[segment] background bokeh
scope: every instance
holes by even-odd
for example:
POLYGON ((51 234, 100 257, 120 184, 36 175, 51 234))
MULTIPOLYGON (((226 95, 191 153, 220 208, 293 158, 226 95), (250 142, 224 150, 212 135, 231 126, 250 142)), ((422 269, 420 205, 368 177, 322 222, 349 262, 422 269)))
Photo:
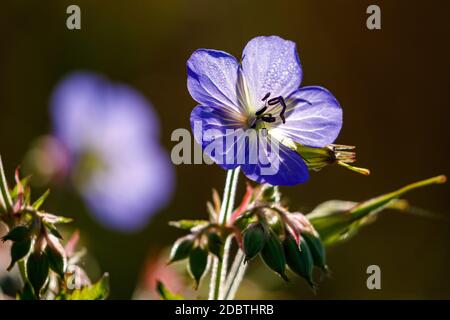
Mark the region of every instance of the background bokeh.
MULTIPOLYGON (((290 206, 307 212, 317 204, 328 199, 361 200, 389 191, 410 182, 442 173, 449 174, 449 143, 448 136, 450 72, 449 19, 450 2, 442 0, 417 2, 405 1, 310 0, 292 1, 212 1, 208 0, 52 1, 35 2, 15 0, 0 3, 0 149, 10 180, 16 165, 22 162, 34 139, 50 131, 48 101, 55 84, 68 72, 81 69, 99 72, 116 81, 127 83, 141 91, 153 104, 159 116, 162 130, 161 142, 169 151, 173 144, 169 137, 174 128, 189 127, 189 116, 194 104, 186 88, 186 60, 195 49, 202 47, 220 49, 239 57, 246 42, 255 36, 276 34, 297 43, 304 72, 303 85, 323 85, 334 93, 344 108, 344 126, 337 143, 358 145, 358 164, 371 169, 373 175, 365 177, 337 167, 327 168, 313 176, 309 184, 282 189, 289 200, 290 206), (82 30, 70 32, 65 26, 67 5, 77 3, 82 9, 82 30), (382 10, 382 30, 371 31, 366 28, 366 9, 369 4, 378 4, 382 10)), ((329 261, 334 277, 323 282, 315 297, 301 280, 285 285, 268 271, 258 270, 251 277, 271 280, 272 285, 263 287, 274 298, 369 298, 450 298, 450 224, 444 220, 434 220, 387 211, 377 223, 366 228, 354 239, 329 251, 329 261), (378 264, 382 271, 382 290, 369 291, 366 287, 366 266, 378 264)), ((130 298, 138 281, 146 258, 158 248, 169 245, 180 233, 166 225, 170 219, 206 217, 205 203, 210 197, 211 187, 222 189, 225 172, 216 166, 198 165, 176 166, 177 186, 171 204, 157 215, 146 229, 136 234, 125 235, 104 229, 91 218, 79 197, 68 188, 54 189, 48 203, 49 210, 77 218, 73 226, 80 229, 84 243, 98 262, 99 268, 111 273, 112 298, 130 298)), ((407 197, 414 204, 450 218, 449 185, 415 191, 407 197)))

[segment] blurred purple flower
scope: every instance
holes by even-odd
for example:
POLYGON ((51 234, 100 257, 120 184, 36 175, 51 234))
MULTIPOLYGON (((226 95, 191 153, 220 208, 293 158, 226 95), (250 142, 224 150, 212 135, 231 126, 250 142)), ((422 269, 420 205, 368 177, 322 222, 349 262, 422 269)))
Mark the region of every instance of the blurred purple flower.
POLYGON ((173 167, 167 154, 159 144, 159 129, 157 116, 148 101, 137 91, 125 85, 112 83, 100 75, 89 73, 75 73, 69 75, 58 84, 51 99, 51 113, 53 120, 54 134, 64 147, 68 155, 70 172, 72 180, 98 221, 112 229, 128 232, 143 228, 153 214, 167 203, 172 193, 174 181, 173 167))

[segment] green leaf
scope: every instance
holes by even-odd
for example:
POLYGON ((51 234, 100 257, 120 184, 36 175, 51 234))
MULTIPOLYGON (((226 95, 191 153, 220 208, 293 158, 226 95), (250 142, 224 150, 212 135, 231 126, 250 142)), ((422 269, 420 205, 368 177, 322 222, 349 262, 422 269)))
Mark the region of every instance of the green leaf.
POLYGON ((10 271, 13 267, 15 263, 25 257, 28 253, 30 249, 31 245, 31 239, 25 239, 27 240, 16 242, 15 241, 11 247, 11 262, 7 270, 10 271))
POLYGON ((183 230, 190 230, 197 227, 209 225, 207 224, 210 223, 206 220, 189 220, 185 219, 187 220, 171 221, 170 220, 169 225, 183 230))
POLYGON ((158 280, 157 283, 156 289, 159 294, 163 300, 182 300, 184 299, 183 296, 176 294, 172 293, 162 282, 158 280))
POLYGON ((24 225, 20 225, 11 229, 9 233, 2 238, 3 243, 4 242, 10 240, 14 242, 19 242, 24 240, 30 235, 30 231, 29 227, 24 225))
POLYGON ((245 256, 246 261, 253 259, 256 255, 260 253, 264 247, 267 238, 266 233, 260 223, 252 223, 243 233, 243 249, 245 256))
POLYGON ((40 208, 45 201, 49 195, 50 194, 50 190, 48 190, 32 204, 32 208, 33 206, 37 211, 40 208))
POLYGON ((18 195, 19 191, 19 186, 22 186, 25 190, 31 178, 31 176, 26 176, 20 180, 20 185, 19 183, 15 185, 15 186, 11 192, 10 194, 12 199, 16 199, 18 195))
POLYGON ((50 233, 59 239, 63 239, 62 235, 61 235, 55 226, 51 223, 44 221, 44 224, 47 228, 50 233))
POLYGON ((49 262, 47 257, 44 253, 40 252, 34 252, 30 254, 27 260, 27 273, 28 279, 32 286, 36 295, 39 296, 40 291, 47 279, 49 271, 49 262))
POLYGON ((261 252, 261 256, 263 260, 267 266, 278 274, 286 281, 288 281, 288 277, 287 277, 285 272, 286 268, 286 259, 284 254, 283 247, 277 235, 270 229, 267 233, 266 240, 263 248, 261 252))
POLYGON ((42 212, 38 212, 38 214, 44 221, 44 223, 57 224, 63 224, 72 222, 74 220, 71 218, 64 217, 62 216, 58 216, 48 213, 42 212))
POLYGON ((170 254, 169 262, 167 263, 172 263, 178 261, 188 258, 194 243, 194 237, 191 235, 187 235, 187 236, 180 238, 176 241, 172 247, 170 254))
POLYGON ((320 238, 305 232, 301 234, 303 235, 302 236, 310 250, 314 263, 314 265, 320 268, 324 271, 327 271, 326 258, 326 253, 325 248, 320 238))
POLYGON ((322 240, 325 245, 333 245, 344 241, 355 235, 361 227, 374 221, 378 214, 383 210, 389 208, 398 209, 399 197, 412 190, 433 184, 438 184, 445 183, 446 177, 441 175, 428 179, 413 183, 390 193, 385 194, 360 203, 334 200, 324 203, 317 207, 314 211, 307 215, 307 217, 319 234, 322 240))
POLYGON ((65 261, 64 257, 58 250, 54 250, 54 248, 47 246, 45 250, 45 253, 48 259, 49 266, 51 270, 52 270, 56 273, 62 278, 64 278, 65 268, 65 261))
POLYGON ((301 277, 305 279, 312 288, 315 288, 315 285, 313 281, 312 275, 314 264, 310 249, 306 242, 302 237, 300 241, 300 246, 298 246, 296 241, 291 235, 287 235, 283 243, 284 248, 286 256, 286 260, 289 267, 292 271, 301 277))
POLYGON ((195 282, 194 288, 197 290, 199 286, 201 280, 207 268, 208 260, 208 252, 200 247, 195 247, 190 253, 189 257, 189 261, 188 270, 195 282))
POLYGON ((109 294, 109 276, 106 272, 99 281, 89 286, 85 286, 82 288, 73 290, 72 292, 66 294, 64 298, 68 300, 103 300, 107 298, 109 294))

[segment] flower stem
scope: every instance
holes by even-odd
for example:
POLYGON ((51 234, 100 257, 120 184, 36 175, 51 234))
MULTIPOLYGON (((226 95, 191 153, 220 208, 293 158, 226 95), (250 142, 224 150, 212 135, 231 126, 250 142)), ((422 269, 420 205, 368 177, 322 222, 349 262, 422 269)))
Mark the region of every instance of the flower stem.
POLYGON ((9 191, 4 171, 1 156, 0 159, 0 209, 1 211, 5 211, 7 213, 12 213, 12 209, 13 205, 9 191))
MULTIPOLYGON (((226 243, 224 247, 222 259, 219 260, 217 257, 214 257, 213 267, 211 276, 209 298, 211 300, 218 300, 225 280, 227 266, 230 247, 231 239, 227 239, 226 243)), ((219 217, 219 224, 225 225, 231 213, 234 206, 235 197, 239 173, 240 169, 238 168, 232 170, 228 170, 219 217)))
POLYGON ((225 286, 223 292, 223 300, 233 300, 246 271, 248 264, 245 263, 245 256, 242 250, 238 248, 238 251, 236 255, 230 271, 225 283, 225 286))

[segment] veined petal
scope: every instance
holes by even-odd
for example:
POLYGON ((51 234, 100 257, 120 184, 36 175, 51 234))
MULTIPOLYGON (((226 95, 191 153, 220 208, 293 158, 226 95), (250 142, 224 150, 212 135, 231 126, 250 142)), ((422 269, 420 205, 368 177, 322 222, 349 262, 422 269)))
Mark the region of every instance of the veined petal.
POLYGON ((294 92, 287 100, 286 121, 284 124, 279 120, 275 123, 275 127, 271 128, 271 133, 279 138, 286 137, 305 146, 314 147, 323 147, 334 142, 340 132, 342 125, 342 110, 337 100, 327 89, 315 85, 310 87, 304 87, 294 92))
POLYGON ((272 98, 279 96, 286 97, 300 86, 302 75, 302 71, 299 58, 296 50, 296 46, 294 42, 285 40, 277 36, 272 36, 268 37, 257 37, 249 41, 243 51, 242 64, 243 72, 250 96, 248 100, 251 100, 252 108, 257 109, 262 105, 261 99, 269 92, 272 98))
POLYGON ((290 186, 306 182, 309 178, 308 168, 302 158, 294 151, 270 137, 264 139, 258 136, 258 161, 255 163, 247 163, 242 166, 243 171, 248 178, 259 183, 267 183, 274 185, 290 186))
POLYGON ((222 51, 203 49, 199 49, 192 54, 187 63, 188 79, 187 83, 189 92, 194 99, 201 104, 207 106, 226 109, 231 113, 239 114, 241 110, 237 95, 237 81, 239 64, 235 57, 227 53, 222 51))
POLYGON ((241 124, 225 109, 215 108, 207 106, 197 106, 192 110, 190 120, 191 126, 196 142, 200 144, 209 157, 222 167, 225 169, 232 169, 237 167, 238 165, 235 159, 229 160, 226 156, 226 150, 228 146, 226 145, 227 135, 233 134, 241 128, 241 124))

